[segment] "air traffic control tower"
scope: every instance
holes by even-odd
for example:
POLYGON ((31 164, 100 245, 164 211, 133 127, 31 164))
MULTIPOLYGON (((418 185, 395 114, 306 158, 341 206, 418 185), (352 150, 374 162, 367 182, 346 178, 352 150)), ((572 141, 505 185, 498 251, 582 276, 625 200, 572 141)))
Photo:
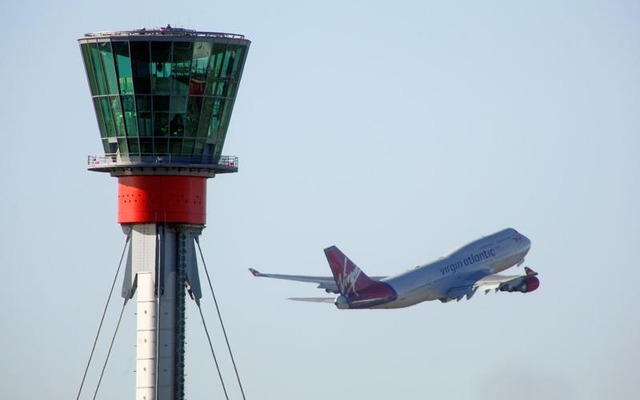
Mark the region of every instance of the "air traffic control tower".
POLYGON ((238 172, 237 157, 221 155, 250 42, 241 35, 170 28, 90 33, 79 40, 105 155, 88 157, 88 170, 108 173, 118 179, 118 220, 130 242, 122 295, 126 300, 137 294, 136 400, 180 400, 184 398, 185 299, 187 292, 197 301, 201 298, 195 244, 206 222, 206 182, 218 174, 238 172))

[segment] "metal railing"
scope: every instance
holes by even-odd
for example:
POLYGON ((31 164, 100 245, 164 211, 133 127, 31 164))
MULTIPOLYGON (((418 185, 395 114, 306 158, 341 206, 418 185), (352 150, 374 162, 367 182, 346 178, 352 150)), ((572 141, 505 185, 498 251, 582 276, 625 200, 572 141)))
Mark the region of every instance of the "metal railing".
POLYGON ((244 35, 231 33, 200 31, 176 27, 166 26, 168 27, 152 28, 148 29, 144 28, 135 30, 125 31, 108 31, 85 33, 83 38, 95 38, 119 36, 136 36, 147 35, 151 36, 160 35, 164 36, 179 35, 185 36, 208 37, 231 39, 245 39, 244 35))
POLYGON ((93 169, 126 167, 127 166, 191 166, 212 167, 218 170, 238 171, 238 157, 234 156, 215 156, 211 155, 191 156, 168 154, 162 154, 122 155, 118 153, 111 153, 100 156, 96 155, 89 155, 87 159, 88 168, 93 169))

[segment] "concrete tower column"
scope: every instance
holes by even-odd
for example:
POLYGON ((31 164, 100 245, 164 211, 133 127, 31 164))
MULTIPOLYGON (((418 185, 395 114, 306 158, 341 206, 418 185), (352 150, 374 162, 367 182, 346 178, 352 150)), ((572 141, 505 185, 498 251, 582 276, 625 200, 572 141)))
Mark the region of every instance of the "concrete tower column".
POLYGON ((186 291, 196 302, 202 297, 196 263, 195 240, 203 227, 183 224, 168 225, 162 224, 135 224, 124 228, 131 233, 131 245, 127 262, 127 270, 122 292, 124 298, 130 298, 137 294, 136 385, 136 400, 168 400, 184 398, 185 311, 186 291))

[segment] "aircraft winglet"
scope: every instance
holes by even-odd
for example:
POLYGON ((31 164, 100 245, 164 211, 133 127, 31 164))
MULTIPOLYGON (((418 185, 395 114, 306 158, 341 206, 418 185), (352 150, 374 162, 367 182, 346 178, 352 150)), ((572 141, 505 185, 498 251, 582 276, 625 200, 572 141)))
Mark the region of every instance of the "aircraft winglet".
POLYGON ((249 268, 249 272, 250 271, 252 275, 257 277, 263 275, 260 272, 252 268, 249 268))
POLYGON ((538 273, 534 271, 530 268, 528 267, 526 267, 524 268, 527 276, 534 276, 538 275, 538 273))

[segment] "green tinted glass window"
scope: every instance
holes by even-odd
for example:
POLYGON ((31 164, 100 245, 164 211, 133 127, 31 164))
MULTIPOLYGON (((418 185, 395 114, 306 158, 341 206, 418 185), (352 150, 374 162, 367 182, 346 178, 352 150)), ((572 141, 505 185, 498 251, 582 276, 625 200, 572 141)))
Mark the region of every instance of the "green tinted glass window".
POLYGON ((197 155, 203 154, 204 149, 205 147, 206 139, 204 138, 197 138, 195 141, 193 153, 197 155))
POLYGON ((133 86, 133 77, 128 42, 123 41, 121 42, 112 42, 113 51, 115 58, 116 71, 118 76, 118 81, 121 94, 130 94, 134 93, 133 86))
POLYGON ((187 136, 197 136, 199 131, 199 127, 200 117, 202 102, 202 97, 190 96, 188 101, 187 118, 186 124, 187 132, 187 136))
POLYGON ((169 125, 169 129, 172 138, 180 138, 184 136, 185 132, 184 115, 182 114, 173 114, 170 121, 169 125))
POLYGON ((99 97, 97 99, 104 121, 104 131, 100 132, 104 135, 102 136, 111 137, 116 137, 115 131, 114 119, 112 114, 112 110, 110 105, 110 101, 109 97, 99 97))
POLYGON ((230 113, 232 109, 233 104, 233 100, 226 100, 222 106, 222 116, 220 119, 218 128, 214 130, 212 128, 211 133, 216 143, 224 143, 226 132, 227 125, 230 118, 230 113))
POLYGON ((189 93, 190 83, 190 71, 192 62, 193 50, 193 42, 185 42, 177 41, 173 43, 173 58, 175 73, 173 83, 172 94, 177 95, 185 95, 189 93))
POLYGON ((164 136, 162 137, 154 137, 154 150, 155 154, 161 155, 165 155, 169 153, 168 148, 168 137, 164 136))
POLYGON ((171 91, 171 83, 173 71, 173 66, 171 60, 171 55, 172 42, 151 42, 151 62, 150 66, 151 70, 151 79, 152 85, 151 92, 154 94, 163 94, 168 95, 171 91))
POLYGON ((222 65, 222 77, 228 78, 232 75, 233 69, 235 62, 235 51, 232 47, 228 47, 224 54, 222 65))
POLYGON ((114 59, 112 51, 110 42, 100 42, 99 45, 99 51, 101 60, 106 83, 107 94, 118 94, 118 84, 116 75, 114 59))
POLYGON ((224 96, 234 99, 236 97, 236 93, 242 68, 244 64, 244 48, 237 46, 232 50, 232 54, 227 68, 229 71, 227 82, 227 90, 224 96))
POLYGON ((131 64, 134 88, 135 94, 151 94, 151 78, 150 61, 149 42, 142 42, 132 41, 130 44, 131 60, 131 64))
POLYGON ((93 101, 95 112, 97 119, 101 136, 104 137, 105 135, 106 130, 105 123, 105 118, 103 112, 101 103, 100 98, 94 96, 93 101))
POLYGON ((152 96, 153 103, 152 104, 153 110, 154 112, 158 111, 169 112, 170 96, 152 96))
POLYGON ((172 154, 177 155, 181 154, 182 142, 182 138, 178 138, 172 137, 169 140, 169 152, 172 154))
POLYGON ((165 137, 168 135, 169 127, 169 112, 162 112, 154 111, 153 116, 154 114, 153 125, 153 136, 161 136, 165 137))
POLYGON ((206 83, 209 61, 211 54, 212 44, 207 42, 194 42, 193 59, 191 66, 190 91, 189 93, 201 95, 204 94, 206 83))
POLYGON ((245 52, 245 48, 240 46, 235 46, 234 49, 235 54, 234 59, 232 74, 231 75, 235 83, 239 80, 244 64, 245 52))
POLYGON ((179 113, 183 114, 186 113, 187 109, 187 101, 188 97, 186 96, 181 96, 173 95, 175 96, 171 96, 170 107, 170 112, 173 114, 179 113))
POLYGON ((137 137, 133 138, 128 138, 127 140, 129 152, 130 155, 139 155, 140 151, 138 139, 137 137))
POLYGON ((83 58, 91 92, 92 96, 95 96, 99 94, 95 68, 93 64, 91 48, 91 44, 83 44, 81 46, 83 58))
POLYGON ((152 115, 151 100, 151 96, 136 96, 136 107, 138 126, 138 135, 142 137, 145 136, 152 137, 152 115))
POLYGON ((136 113, 134 96, 130 95, 122 95, 121 98, 122 106, 124 114, 126 133, 127 131, 127 136, 137 136, 137 130, 136 113))
MULTIPOLYGON (((169 110, 170 96, 152 96, 153 122, 153 135, 158 136, 167 137, 169 132, 169 110)), ((166 153, 166 147, 165 150, 166 153)))
POLYGON ((218 89, 218 85, 222 84, 221 77, 222 66, 225 52, 227 47, 226 44, 214 44, 212 50, 212 54, 209 61, 209 66, 207 78, 206 93, 211 95, 215 94, 218 89))
POLYGON ((114 124, 116 132, 116 136, 126 136, 125 124, 124 117, 119 96, 110 96, 109 99, 114 120, 114 124))
POLYGON ((204 97, 202 104, 202 110, 200 116, 200 124, 197 134, 198 137, 206 137, 210 128, 210 123, 212 116, 214 112, 215 100, 213 97, 204 97))
POLYGON ((93 70, 94 75, 95 73, 95 80, 96 90, 94 95, 103 95, 107 94, 106 84, 104 72, 103 68, 99 49, 97 43, 93 43, 89 45, 89 50, 91 55, 91 59, 93 70))
POLYGON ((186 155, 192 155, 194 150, 195 140, 193 139, 184 139, 183 144, 182 150, 181 154, 186 155))
POLYGON ((153 139, 150 137, 144 137, 146 138, 141 138, 139 139, 140 147, 140 154, 143 155, 149 155, 153 154, 153 139))
POLYGON ((173 137, 181 137, 188 133, 187 124, 186 122, 187 118, 186 110, 187 112, 187 96, 176 96, 171 96, 170 103, 170 132, 173 137))
MULTIPOLYGON (((216 98, 213 109, 214 109, 210 123, 210 128, 211 132, 216 132, 222 128, 224 115, 224 108, 227 101, 225 98, 216 98)), ((216 135, 213 133, 208 136, 212 137, 216 135)))

